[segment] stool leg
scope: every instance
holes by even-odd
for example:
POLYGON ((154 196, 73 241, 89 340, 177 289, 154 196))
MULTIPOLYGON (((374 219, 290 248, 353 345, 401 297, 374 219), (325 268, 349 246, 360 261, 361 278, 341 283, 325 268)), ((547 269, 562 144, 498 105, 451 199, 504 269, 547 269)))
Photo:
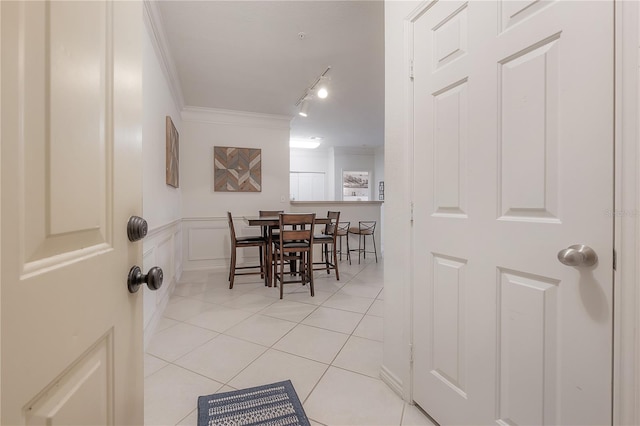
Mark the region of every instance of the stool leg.
POLYGON ((349 245, 349 236, 347 233, 346 237, 347 247, 347 261, 348 259, 350 266, 351 264, 350 250, 349 245))
POLYGON ((363 243, 363 256, 365 260, 366 258, 366 234, 364 234, 362 235, 363 243))
POLYGON ((375 241, 375 237, 374 234, 371 234, 373 242, 374 247, 374 251, 376 262, 377 264, 378 260, 377 255, 377 250, 375 241))
POLYGON ((339 273, 338 266, 339 262, 338 262, 336 250, 337 248, 335 242, 332 244, 333 254, 333 266, 335 270, 336 276, 336 280, 340 281, 339 280, 339 273))

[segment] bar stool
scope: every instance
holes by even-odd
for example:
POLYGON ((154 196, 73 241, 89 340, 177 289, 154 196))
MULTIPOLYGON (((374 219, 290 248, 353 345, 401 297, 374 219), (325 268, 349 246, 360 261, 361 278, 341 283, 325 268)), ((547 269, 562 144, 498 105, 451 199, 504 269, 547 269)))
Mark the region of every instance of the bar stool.
POLYGON ((351 249, 350 251, 358 251, 358 260, 360 264, 360 255, 362 254, 366 260, 366 236, 371 236, 373 241, 374 251, 367 251, 370 253, 375 253, 376 263, 378 262, 377 255, 377 251, 375 241, 375 236, 374 234, 376 225, 376 221, 359 221, 358 227, 350 227, 348 232, 355 235, 358 235, 359 244, 358 245, 358 249, 351 249))
POLYGON ((351 265, 351 261, 349 249, 349 240, 348 235, 350 224, 350 222, 338 222, 337 230, 336 235, 339 240, 339 244, 337 252, 340 256, 340 261, 342 261, 342 256, 343 252, 342 247, 342 238, 346 236, 346 257, 351 265))

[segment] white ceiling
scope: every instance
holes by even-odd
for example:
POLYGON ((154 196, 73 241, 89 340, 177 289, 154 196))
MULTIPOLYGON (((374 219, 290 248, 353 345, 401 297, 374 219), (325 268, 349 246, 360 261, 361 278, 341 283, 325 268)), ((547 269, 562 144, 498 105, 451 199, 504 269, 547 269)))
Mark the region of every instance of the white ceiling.
POLYGON ((323 137, 323 146, 383 146, 384 116, 384 22, 383 1, 237 1, 158 1, 167 44, 175 66, 186 106, 192 106, 291 116, 291 137, 296 138, 323 137), (299 117, 295 105, 304 92, 329 65, 330 93, 328 99, 312 99, 308 118, 299 117))

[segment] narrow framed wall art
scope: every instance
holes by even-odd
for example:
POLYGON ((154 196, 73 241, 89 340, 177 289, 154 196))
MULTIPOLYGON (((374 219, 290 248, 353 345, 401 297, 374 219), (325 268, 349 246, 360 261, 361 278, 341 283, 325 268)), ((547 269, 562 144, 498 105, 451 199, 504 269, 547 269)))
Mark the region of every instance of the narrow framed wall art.
POLYGON ((166 116, 166 184, 176 188, 179 188, 179 135, 172 121, 170 116, 166 116))

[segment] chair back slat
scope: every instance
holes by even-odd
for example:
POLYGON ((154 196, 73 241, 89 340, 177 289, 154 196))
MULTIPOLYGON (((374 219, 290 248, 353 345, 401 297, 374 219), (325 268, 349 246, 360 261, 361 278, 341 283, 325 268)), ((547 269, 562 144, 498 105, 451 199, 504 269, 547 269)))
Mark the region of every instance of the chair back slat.
POLYGON ((315 223, 315 213, 308 214, 296 213, 283 213, 279 215, 280 236, 280 240, 283 244, 288 241, 297 240, 307 240, 312 241, 313 237, 313 230, 315 223))
POLYGON ((308 240, 312 231, 305 229, 303 230, 283 230, 280 235, 282 236, 283 241, 300 240, 308 240))

